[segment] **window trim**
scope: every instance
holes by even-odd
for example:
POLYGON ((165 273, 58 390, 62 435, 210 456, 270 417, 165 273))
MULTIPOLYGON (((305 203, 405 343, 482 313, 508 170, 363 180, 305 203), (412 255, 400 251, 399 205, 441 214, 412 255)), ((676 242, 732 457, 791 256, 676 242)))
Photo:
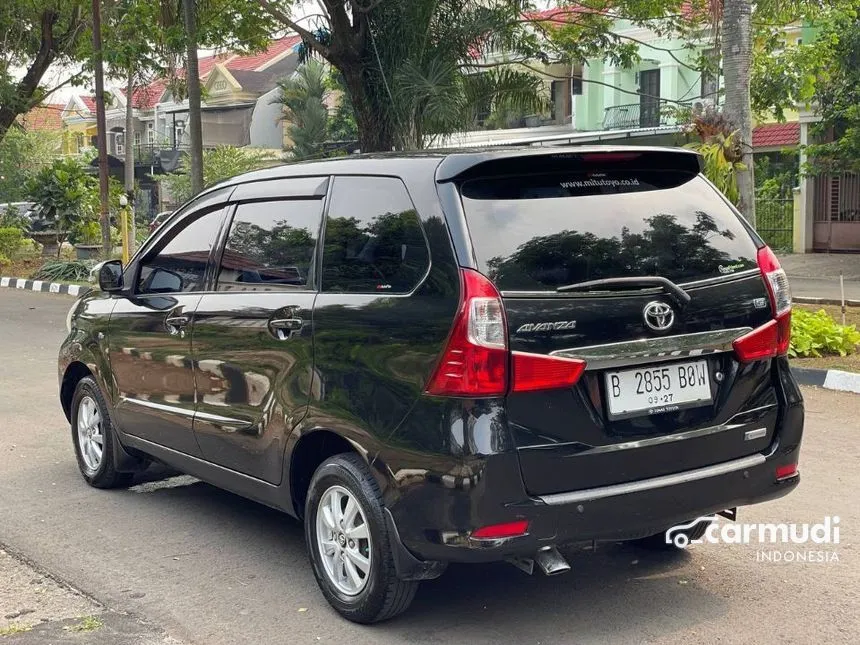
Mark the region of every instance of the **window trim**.
POLYGON ((211 276, 213 256, 220 236, 223 230, 225 217, 228 210, 228 199, 233 190, 231 186, 225 192, 223 198, 209 203, 205 198, 213 196, 217 191, 202 194, 172 215, 162 227, 158 235, 152 238, 137 252, 125 271, 130 278, 127 288, 129 295, 136 297, 162 296, 180 293, 207 293, 211 286, 211 276), (208 257, 201 288, 191 292, 174 292, 153 294, 140 292, 138 287, 143 262, 157 254, 175 237, 177 229, 183 230, 198 219, 219 210, 221 221, 208 257), (202 204, 195 203, 202 200, 202 204))
MULTIPOLYGON (((248 292, 224 291, 218 291, 218 280, 222 261, 230 231, 239 206, 250 203, 299 202, 321 202, 320 217, 312 259, 309 265, 309 278, 307 288, 294 288, 272 291, 254 292, 261 294, 315 293, 320 293, 320 278, 319 274, 321 250, 321 243, 328 206, 328 190, 326 195, 319 195, 300 197, 287 196, 282 198, 261 198, 247 197, 238 201, 230 203, 226 208, 227 214, 217 237, 215 246, 217 252, 210 256, 211 274, 207 283, 208 289, 207 293, 232 295, 248 292)), ((331 185, 331 179, 327 177, 320 177, 328 180, 327 187, 331 185)))
POLYGON ((346 296, 354 296, 364 298, 371 296, 391 298, 404 298, 412 296, 426 281, 433 267, 433 257, 431 245, 420 213, 410 192, 406 180, 401 176, 390 174, 369 174, 353 173, 332 175, 329 181, 320 234, 318 241, 318 269, 319 283, 317 287, 318 293, 341 297, 346 296), (346 178, 384 178, 398 180, 403 187, 415 213, 418 223, 427 251, 428 260, 426 270, 410 291, 402 293, 356 292, 346 292, 326 291, 323 282, 323 273, 322 269, 327 221, 329 217, 333 194, 338 183, 337 179, 346 178))

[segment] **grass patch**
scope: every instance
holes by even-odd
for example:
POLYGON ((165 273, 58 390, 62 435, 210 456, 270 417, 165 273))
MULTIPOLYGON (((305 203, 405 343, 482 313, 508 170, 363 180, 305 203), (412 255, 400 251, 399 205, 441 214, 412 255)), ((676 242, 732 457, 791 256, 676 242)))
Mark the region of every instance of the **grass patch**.
POLYGON ((14 623, 8 626, 0 628, 0 637, 9 636, 13 635, 27 632, 33 629, 32 625, 27 625, 14 623))
POLYGON ((103 622, 98 618, 94 616, 88 616, 83 618, 77 623, 63 628, 67 631, 74 632, 89 632, 97 630, 103 626, 103 622))
POLYGON ((793 367, 818 369, 828 369, 839 370, 849 372, 860 373, 860 354, 856 353, 845 357, 831 356, 816 358, 795 358, 790 360, 793 367))

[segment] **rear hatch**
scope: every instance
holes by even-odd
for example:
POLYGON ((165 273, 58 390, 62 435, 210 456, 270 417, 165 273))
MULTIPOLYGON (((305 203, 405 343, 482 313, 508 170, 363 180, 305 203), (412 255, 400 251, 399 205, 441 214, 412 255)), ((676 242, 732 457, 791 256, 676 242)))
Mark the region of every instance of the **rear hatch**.
POLYGON ((510 351, 587 360, 586 372, 574 387, 511 393, 508 397, 508 420, 513 432, 527 491, 539 495, 616 484, 688 470, 760 452, 770 444, 779 412, 769 359, 740 364, 732 351, 732 342, 774 319, 768 289, 757 264, 758 242, 724 199, 698 172, 698 161, 689 154, 663 151, 568 154, 509 159, 480 166, 458 185, 479 270, 491 279, 503 298, 510 351))

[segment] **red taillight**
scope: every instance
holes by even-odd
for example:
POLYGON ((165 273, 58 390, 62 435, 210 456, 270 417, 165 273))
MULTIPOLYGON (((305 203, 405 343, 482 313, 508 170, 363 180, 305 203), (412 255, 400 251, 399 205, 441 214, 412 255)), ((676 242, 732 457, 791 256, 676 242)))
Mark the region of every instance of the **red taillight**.
POLYGON ((781 480, 790 478, 795 476, 798 471, 797 464, 790 464, 777 467, 775 474, 777 480, 781 480))
POLYGON ((558 388, 570 387, 576 384, 586 367, 586 362, 581 360, 527 353, 519 352, 512 352, 512 392, 522 392, 558 388))
POLYGON ((733 347, 739 359, 743 362, 750 362, 776 356, 778 341, 778 322, 773 320, 739 338, 733 342, 733 347))
POLYGON ((768 290, 774 317, 778 318, 791 309, 791 293, 786 273, 781 268, 779 261, 771 249, 766 246, 758 250, 757 257, 757 262, 768 290))
POLYGON ((495 539, 515 537, 521 536, 527 534, 529 522, 525 520, 517 521, 482 527, 472 532, 471 537, 475 539, 495 539))
POLYGON ((445 351, 425 390, 430 394, 441 396, 488 397, 506 395, 508 386, 508 370, 507 333, 501 297, 495 287, 485 276, 471 269, 461 269, 461 300, 445 351))
POLYGON ((428 394, 439 396, 488 397, 503 396, 510 392, 521 392, 570 387, 576 384, 585 368, 585 361, 560 357, 520 352, 507 352, 507 331, 504 308, 500 295, 490 280, 475 270, 461 269, 461 300, 444 353, 426 388, 428 394))
POLYGON ((743 362, 747 362, 764 359, 786 354, 790 344, 791 322, 791 295, 787 276, 780 266, 778 259, 769 247, 765 246, 758 250, 757 261, 768 292, 771 308, 774 316, 773 320, 734 341, 733 346, 738 357, 743 362))

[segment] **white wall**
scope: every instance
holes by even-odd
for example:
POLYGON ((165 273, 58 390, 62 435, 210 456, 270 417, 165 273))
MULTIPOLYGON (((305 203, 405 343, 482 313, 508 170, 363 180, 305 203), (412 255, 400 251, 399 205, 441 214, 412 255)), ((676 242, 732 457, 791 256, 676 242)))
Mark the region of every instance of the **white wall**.
POLYGON ((283 123, 280 119, 282 112, 282 106, 277 103, 272 103, 273 99, 277 97, 280 88, 275 88, 259 98, 253 111, 250 126, 250 146, 255 147, 281 150, 283 146, 283 123))

